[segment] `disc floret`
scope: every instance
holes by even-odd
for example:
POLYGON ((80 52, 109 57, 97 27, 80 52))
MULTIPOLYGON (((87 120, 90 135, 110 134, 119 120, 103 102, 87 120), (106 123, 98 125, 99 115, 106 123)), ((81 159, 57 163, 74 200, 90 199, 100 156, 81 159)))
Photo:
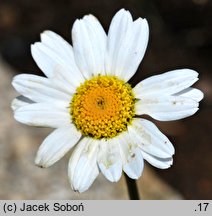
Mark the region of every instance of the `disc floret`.
POLYGON ((114 76, 98 76, 86 81, 78 87, 74 95, 70 104, 70 113, 72 117, 72 120, 76 126, 82 133, 85 136, 89 136, 97 139, 104 138, 110 138, 114 137, 121 132, 126 130, 128 124, 130 124, 134 115, 134 105, 135 99, 133 95, 131 86, 123 81, 114 76))

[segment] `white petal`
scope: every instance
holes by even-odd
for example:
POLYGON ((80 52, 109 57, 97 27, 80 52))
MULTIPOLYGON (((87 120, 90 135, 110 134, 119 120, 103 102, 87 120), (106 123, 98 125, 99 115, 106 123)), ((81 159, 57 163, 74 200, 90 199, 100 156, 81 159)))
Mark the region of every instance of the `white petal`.
POLYGON ((129 12, 122 9, 115 15, 112 21, 109 29, 108 38, 107 50, 106 67, 106 73, 115 75, 122 78, 123 80, 128 81, 135 73, 145 53, 148 42, 149 34, 149 28, 146 19, 142 19, 140 18, 133 22, 131 15, 129 12))
POLYGON ((73 49, 71 45, 59 35, 54 32, 47 30, 48 31, 44 31, 41 35, 41 42, 45 45, 52 49, 54 52, 58 53, 58 55, 68 63, 72 62, 71 61, 75 62, 74 61, 73 49))
POLYGON ((89 188, 96 178, 98 176, 99 172, 97 164, 98 142, 100 141, 97 141, 91 138, 87 138, 85 137, 79 142, 71 156, 69 163, 68 172, 69 180, 73 189, 80 192, 80 193, 85 191, 89 188))
POLYGON ((111 75, 115 75, 116 62, 118 51, 122 44, 122 42, 127 31, 129 29, 133 22, 132 17, 129 11, 124 10, 126 9, 122 9, 118 11, 113 18, 110 25, 108 35, 107 47, 106 66, 105 64, 106 70, 106 74, 111 75))
POLYGON ((71 96, 57 89, 55 85, 48 79, 47 78, 29 74, 22 74, 15 76, 13 79, 12 84, 17 91, 21 94, 30 99, 36 102, 51 102, 56 100, 69 101, 70 101, 71 96))
POLYGON ((33 126, 49 127, 56 128, 67 125, 69 125, 71 121, 71 118, 67 107, 65 107, 66 105, 62 103, 62 104, 39 103, 36 103, 20 107, 19 109, 15 110, 14 118, 18 121, 25 124, 33 126))
POLYGON ((166 169, 170 167, 173 163, 173 159, 172 157, 168 158, 163 158, 157 157, 147 153, 148 152, 142 151, 143 158, 146 160, 152 165, 158 168, 162 169, 166 169))
POLYGON ((72 81, 72 83, 67 79, 65 70, 69 70, 67 68, 61 65, 56 65, 54 69, 54 74, 55 74, 53 78, 50 78, 51 81, 57 89, 69 95, 73 95, 76 91, 77 85, 78 82, 75 82, 74 76, 72 81))
POLYGON ((31 100, 21 95, 22 96, 19 96, 14 99, 13 100, 11 104, 11 107, 13 110, 14 111, 23 106, 29 105, 30 104, 35 102, 31 100))
POLYGON ((190 98, 196 101, 196 102, 200 102, 203 98, 204 96, 203 92, 195 88, 190 88, 192 87, 188 88, 173 95, 176 96, 180 96, 190 98))
POLYGON ((112 182, 116 182, 120 179, 122 172, 122 162, 119 150, 119 146, 118 142, 116 138, 111 138, 113 139, 105 140, 101 140, 99 147, 100 147, 98 155, 98 164, 100 169, 103 174, 108 180, 112 182))
POLYGON ((59 79, 63 80, 65 76, 65 78, 72 86, 76 87, 78 86, 85 81, 85 80, 76 65, 73 58, 68 61, 64 58, 60 54, 43 43, 39 42, 34 43, 36 44, 31 45, 31 49, 32 55, 39 68, 43 71, 48 78, 55 79, 55 80, 59 79), (56 66, 57 68, 62 66, 63 70, 56 70, 56 66))
POLYGON ((171 157, 174 153, 174 148, 170 141, 169 140, 164 134, 160 132, 156 125, 149 121, 148 120, 135 118, 132 123, 132 124, 128 126, 128 129, 129 135, 132 141, 136 144, 144 151, 154 156, 161 158, 167 158, 171 157))
POLYGON ((198 74, 196 71, 188 69, 182 69, 180 70, 176 70, 168 72, 158 75, 152 76, 142 81, 135 86, 133 90, 136 98, 142 99, 151 96, 151 97, 156 96, 162 97, 164 95, 171 95, 179 92, 189 87, 195 83, 198 79, 198 74))
POLYGON ((157 120, 164 121, 176 120, 184 118, 192 115, 198 111, 198 107, 199 103, 189 98, 178 96, 165 96, 161 97, 155 97, 145 98, 138 101, 137 101, 135 105, 136 113, 138 115, 146 114, 157 120))
POLYGON ((48 167, 50 166, 59 160, 77 143, 81 136, 81 134, 72 123, 70 125, 63 127, 57 129, 48 136, 43 142, 39 148, 35 161, 36 165, 40 166, 41 167, 48 167))
POLYGON ((143 170, 144 164, 143 158, 142 156, 141 149, 137 146, 131 141, 129 135, 126 133, 128 132, 123 132, 119 135, 118 139, 119 143, 120 153, 122 158, 123 164, 123 169, 126 174, 131 178, 134 179, 138 179, 141 175, 143 170))
POLYGON ((141 176, 144 166, 144 162, 142 154, 142 151, 138 148, 136 148, 133 152, 133 154, 128 158, 129 162, 124 165, 123 169, 126 174, 131 178, 133 179, 137 179, 141 176), (133 156, 136 159, 132 159, 133 156))
POLYGON ((92 15, 86 15, 88 16, 84 16, 82 20, 76 20, 73 26, 72 33, 72 37, 74 52, 77 64, 84 76, 88 79, 92 77, 93 76, 100 74, 105 74, 104 67, 104 60, 106 45, 106 38, 107 40, 106 34, 104 30, 101 25, 97 19, 97 18, 92 15))

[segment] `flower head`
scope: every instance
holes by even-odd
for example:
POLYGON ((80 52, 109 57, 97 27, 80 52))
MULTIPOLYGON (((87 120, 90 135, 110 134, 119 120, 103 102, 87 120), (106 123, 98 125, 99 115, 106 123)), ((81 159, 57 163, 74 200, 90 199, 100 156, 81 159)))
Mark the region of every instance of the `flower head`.
POLYGON ((191 87, 198 79, 198 72, 188 69, 176 70, 153 76, 142 81, 133 88, 127 82, 135 73, 144 55, 148 43, 149 29, 146 19, 139 18, 134 21, 128 11, 121 9, 113 18, 107 35, 98 20, 92 15, 85 16, 81 19, 75 21, 72 31, 73 47, 54 32, 46 31, 41 34, 41 41, 31 45, 32 57, 47 77, 25 74, 15 76, 12 83, 16 90, 22 95, 12 101, 15 119, 25 124, 35 126, 56 128, 43 142, 38 151, 35 162, 38 166, 49 167, 64 156, 71 148, 75 146, 69 162, 68 171, 69 180, 73 189, 82 192, 88 189, 100 172, 110 181, 117 182, 120 178, 123 170, 130 178, 137 179, 141 176, 145 159, 154 166, 163 169, 170 167, 173 161, 174 147, 166 136, 162 134, 153 123, 140 117, 140 115, 146 114, 157 120, 163 121, 180 119, 193 115, 198 109, 199 101, 204 97, 200 90, 191 87))

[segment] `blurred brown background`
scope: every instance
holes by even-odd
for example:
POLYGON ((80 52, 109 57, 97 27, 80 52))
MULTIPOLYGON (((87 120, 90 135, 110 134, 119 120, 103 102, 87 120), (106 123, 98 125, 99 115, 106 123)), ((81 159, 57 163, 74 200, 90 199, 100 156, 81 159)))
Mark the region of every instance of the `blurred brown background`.
MULTIPOLYGON (((183 120, 163 123, 155 121, 158 126, 173 142, 176 149, 173 168, 166 170, 153 169, 157 176, 181 194, 186 199, 212 199, 212 123, 211 119, 212 113, 211 109, 212 103, 212 78, 211 74, 212 64, 211 54, 212 50, 212 0, 168 0, 104 0, 100 1, 90 0, 11 0, 0 0, 0 54, 5 62, 11 67, 14 74, 10 71, 9 79, 16 73, 33 73, 42 74, 34 63, 30 53, 30 44, 39 40, 39 34, 46 29, 55 31, 71 42, 70 33, 72 25, 75 19, 89 13, 93 14, 98 18, 107 31, 112 17, 116 11, 123 7, 131 12, 134 18, 143 17, 147 18, 150 26, 150 40, 147 52, 138 72, 131 80, 132 85, 151 75, 179 68, 192 68, 199 72, 200 81, 195 86, 204 91, 205 97, 200 106, 200 111, 192 117, 183 120)), ((46 134, 40 129, 30 129, 36 142, 31 149, 30 139, 26 141, 25 135, 17 132, 19 127, 27 128, 15 122, 11 117, 10 121, 14 129, 0 144, 0 157, 4 158, 4 163, 0 163, 0 190, 6 190, 0 198, 42 198, 51 199, 55 195, 43 196, 30 195, 22 196, 16 195, 22 192, 28 194, 23 189, 18 190, 11 183, 23 185, 19 187, 28 187, 31 181, 36 181, 36 173, 32 178, 27 178, 23 172, 16 167, 24 153, 20 148, 26 149, 26 156, 30 153, 32 158, 34 157, 38 146, 46 134), (16 191, 14 197, 6 194, 12 193, 11 189, 16 191), (15 139, 16 145, 13 140, 10 147, 8 139, 15 139), (6 185, 6 181, 10 181, 10 186, 6 185), (26 183, 20 182, 29 179, 26 183), (16 182, 16 176, 20 183, 16 182), (20 143, 16 141, 20 138, 20 143), (8 179, 6 175, 11 175, 8 179)), ((14 95, 14 91, 9 83, 6 87, 2 84, 6 94, 14 95)), ((52 175, 63 167, 61 162, 49 173, 52 175)), ((29 172, 37 173, 36 168, 29 168, 29 172)), ((54 187, 58 187, 55 179, 52 192, 57 191, 54 187)), ((27 161, 32 167, 33 162, 31 158, 27 161)), ((45 173, 45 178, 53 178, 45 173)), ((97 198, 106 198, 100 194, 97 198)), ((154 196, 150 198, 168 198, 154 196)), ((26 159, 21 167, 26 166, 26 159)), ((116 198, 127 198, 121 195, 116 198)), ((1 77, 4 70, 0 69, 1 77)), ((6 118, 8 128, 11 128, 6 118)), ((43 183, 42 187, 49 187, 43 183)), ((3 106, 0 115, 3 115, 3 106)), ((99 191, 97 184, 95 190, 99 191)), ((148 185, 144 187, 156 187, 148 185)), ((0 103, 5 100, 0 99, 0 103)), ((5 130, 0 129, 0 133, 5 130)))

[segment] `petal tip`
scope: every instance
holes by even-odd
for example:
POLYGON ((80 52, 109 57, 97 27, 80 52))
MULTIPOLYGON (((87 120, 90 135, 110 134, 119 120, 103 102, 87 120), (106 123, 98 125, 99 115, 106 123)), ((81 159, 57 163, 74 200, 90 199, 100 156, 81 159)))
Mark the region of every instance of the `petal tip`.
POLYGON ((35 161, 34 162, 37 167, 42 168, 47 168, 48 166, 46 164, 42 163, 42 161, 38 158, 36 157, 35 161))

